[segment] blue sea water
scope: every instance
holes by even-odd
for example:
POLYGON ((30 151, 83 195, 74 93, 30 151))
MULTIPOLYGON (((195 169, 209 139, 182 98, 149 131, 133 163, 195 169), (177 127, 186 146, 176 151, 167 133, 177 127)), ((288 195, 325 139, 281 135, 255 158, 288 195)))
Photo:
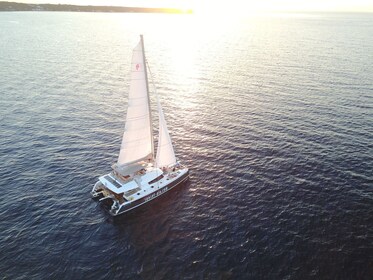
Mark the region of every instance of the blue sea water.
POLYGON ((0 16, 0 183, 1 189, 0 222, 0 275, 2 279, 372 279, 373 269, 373 16, 369 14, 284 14, 253 16, 243 19, 201 19, 196 16, 168 15, 30 12, 2 12, 0 16), (90 199, 89 193, 98 176, 105 174, 117 157, 124 125, 131 53, 140 33, 144 34, 146 49, 178 158, 192 170, 189 183, 138 210, 115 219, 110 218, 99 205, 90 199))

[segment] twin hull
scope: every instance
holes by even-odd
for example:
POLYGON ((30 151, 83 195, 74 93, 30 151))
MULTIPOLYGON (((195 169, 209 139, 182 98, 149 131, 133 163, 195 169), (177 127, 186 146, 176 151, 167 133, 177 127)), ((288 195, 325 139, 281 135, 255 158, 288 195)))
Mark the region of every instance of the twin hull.
MULTIPOLYGON (((120 205, 117 209, 109 208, 109 212, 112 216, 116 216, 125 213, 146 203, 156 198, 177 186, 187 181, 189 177, 189 170, 187 170, 174 180, 157 189, 145 196, 141 197, 141 198, 126 202, 120 205)), ((112 202, 110 203, 115 203, 112 199, 108 199, 112 202)), ((108 202, 108 200, 105 200, 102 202, 108 202)), ((96 198, 95 194, 92 198, 96 198)), ((110 206, 112 205, 107 205, 110 206)))

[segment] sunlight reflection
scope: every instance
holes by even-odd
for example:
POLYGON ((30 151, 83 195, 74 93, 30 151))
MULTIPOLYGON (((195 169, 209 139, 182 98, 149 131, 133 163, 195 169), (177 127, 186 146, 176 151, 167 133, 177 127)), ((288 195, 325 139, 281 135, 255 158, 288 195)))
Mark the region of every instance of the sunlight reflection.
POLYGON ((120 20, 124 31, 129 32, 128 42, 131 46, 135 45, 139 34, 143 34, 145 39, 145 46, 148 59, 155 76, 155 81, 163 81, 157 91, 162 95, 168 92, 173 92, 178 93, 172 95, 172 103, 182 109, 195 109, 199 104, 190 96, 201 91, 201 83, 205 83, 205 78, 218 68, 225 59, 224 56, 217 57, 212 54, 224 54, 223 46, 222 42, 237 35, 238 22, 242 19, 239 17, 221 16, 218 10, 212 13, 199 13, 184 15, 178 14, 174 15, 140 14, 135 15, 129 14, 122 14, 120 20))

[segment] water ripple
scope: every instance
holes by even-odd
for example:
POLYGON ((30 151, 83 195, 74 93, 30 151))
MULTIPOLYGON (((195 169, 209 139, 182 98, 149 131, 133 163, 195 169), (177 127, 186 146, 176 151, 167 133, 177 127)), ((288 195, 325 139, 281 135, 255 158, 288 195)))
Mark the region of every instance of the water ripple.
POLYGON ((0 52, 2 56, 0 72, 0 137, 1 181, 3 202, 0 208, 0 271, 3 278, 37 279, 291 279, 368 279, 373 274, 371 262, 373 201, 372 98, 373 88, 371 55, 373 26, 369 15, 320 15, 316 17, 258 17, 239 22, 234 30, 223 28, 220 34, 208 31, 202 36, 183 34, 165 35, 170 19, 178 26, 191 28, 190 18, 171 15, 60 13, 1 13, 0 52), (108 171, 116 159, 124 123, 130 54, 136 32, 145 33, 150 62, 158 84, 158 89, 178 157, 191 168, 190 182, 139 209, 115 220, 89 198, 89 192, 97 177, 108 171), (142 22, 146 18, 152 18, 154 24, 141 30, 133 25, 133 20, 142 22), (194 42, 197 47, 180 50, 174 39, 183 45, 194 42))

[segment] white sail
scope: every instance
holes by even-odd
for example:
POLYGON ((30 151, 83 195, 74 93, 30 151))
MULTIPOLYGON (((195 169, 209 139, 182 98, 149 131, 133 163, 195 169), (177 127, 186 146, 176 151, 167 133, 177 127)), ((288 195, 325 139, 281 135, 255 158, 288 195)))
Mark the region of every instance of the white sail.
POLYGON ((118 159, 118 166, 121 166, 152 157, 153 149, 153 138, 151 114, 150 109, 148 91, 146 67, 145 62, 145 58, 143 50, 143 43, 142 38, 133 51, 131 67, 131 76, 129 93, 127 114, 126 119, 125 130, 123 135, 121 147, 118 159))
POLYGON ((169 134, 161 105, 158 99, 159 122, 159 134, 157 151, 156 160, 157 167, 162 168, 162 167, 166 167, 172 165, 176 163, 176 159, 171 139, 169 134))

